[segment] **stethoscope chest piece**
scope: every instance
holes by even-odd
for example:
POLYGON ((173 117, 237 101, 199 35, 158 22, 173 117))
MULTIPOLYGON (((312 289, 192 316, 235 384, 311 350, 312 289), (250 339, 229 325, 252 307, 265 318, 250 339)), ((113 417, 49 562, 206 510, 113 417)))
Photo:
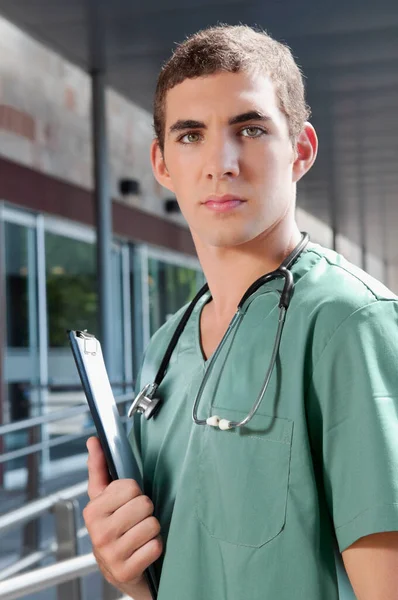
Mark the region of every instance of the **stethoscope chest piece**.
POLYGON ((154 416, 160 405, 160 399, 153 397, 155 393, 157 388, 156 384, 147 384, 135 398, 128 412, 128 417, 132 416, 138 412, 144 415, 147 420, 154 416))

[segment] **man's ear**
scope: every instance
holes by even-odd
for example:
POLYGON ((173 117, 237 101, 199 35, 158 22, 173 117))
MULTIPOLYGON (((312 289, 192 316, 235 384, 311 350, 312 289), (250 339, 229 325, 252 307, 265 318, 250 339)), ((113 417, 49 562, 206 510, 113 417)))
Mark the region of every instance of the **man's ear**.
POLYGON ((151 163, 154 176, 158 183, 169 190, 174 193, 172 182, 165 163, 164 156, 160 148, 158 140, 155 138, 152 142, 150 151, 151 163))
POLYGON ((298 137, 294 151, 295 155, 293 166, 293 181, 297 182, 309 171, 316 159, 318 147, 318 141, 316 132, 313 126, 307 121, 298 137))

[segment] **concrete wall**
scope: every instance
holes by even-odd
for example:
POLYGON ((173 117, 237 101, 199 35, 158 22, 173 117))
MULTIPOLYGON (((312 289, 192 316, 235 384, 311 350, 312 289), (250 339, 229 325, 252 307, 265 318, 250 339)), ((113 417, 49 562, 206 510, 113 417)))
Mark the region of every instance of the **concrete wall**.
MULTIPOLYGON (((88 189, 93 188, 92 173, 90 105, 91 101, 90 80, 86 73, 31 38, 4 19, 0 18, 0 154, 15 161, 50 175, 55 176, 88 189)), ((128 200, 141 209, 181 223, 184 219, 179 215, 165 215, 162 200, 171 194, 159 185, 153 176, 148 158, 152 134, 152 118, 150 114, 128 101, 112 90, 107 90, 107 99, 109 154, 110 158, 110 191, 113 198, 119 198, 118 180, 127 177, 140 180, 142 196, 128 200)))

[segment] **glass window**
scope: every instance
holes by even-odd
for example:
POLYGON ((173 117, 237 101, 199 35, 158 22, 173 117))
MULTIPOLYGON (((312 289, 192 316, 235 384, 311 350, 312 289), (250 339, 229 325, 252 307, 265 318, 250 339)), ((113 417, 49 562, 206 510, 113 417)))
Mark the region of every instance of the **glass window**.
POLYGON ((29 317, 28 294, 28 243, 27 228, 13 223, 5 223, 5 253, 6 275, 6 295, 7 317, 7 347, 21 348, 29 346, 29 317))
MULTIPOLYGON (((6 345, 4 355, 4 362, 6 399, 4 407, 4 422, 13 422, 33 417, 41 412, 38 391, 39 358, 37 324, 37 275, 36 252, 36 237, 34 228, 11 222, 4 222, 5 287, 6 305, 6 345)), ((28 434, 26 430, 5 435, 4 451, 11 451, 26 447, 28 441, 28 434)), ((5 467, 6 472, 25 465, 26 458, 20 458, 7 463, 5 467)))
MULTIPOLYGON (((46 231, 45 238, 46 281, 48 327, 48 371, 50 388, 47 397, 48 411, 66 409, 85 402, 85 398, 71 352, 66 332, 69 329, 86 329, 91 333, 98 334, 96 255, 94 244, 46 231)), ((80 415, 75 417, 53 422, 47 426, 47 432, 51 440, 60 435, 77 435, 92 426, 88 415, 80 415)), ((64 444, 50 447, 50 459, 54 460, 85 452, 85 436, 64 444)))
MULTIPOLYGON (((47 305, 49 350, 48 354, 49 390, 47 397, 48 411, 64 409, 86 402, 72 355, 66 333, 68 329, 85 329, 99 337, 99 325, 96 258, 96 244, 63 236, 52 232, 46 232, 45 239, 47 305)), ((108 373, 116 395, 120 395, 124 388, 123 304, 122 299, 122 268, 121 247, 115 243, 112 250, 112 277, 109 283, 112 291, 112 343, 111 362, 108 366, 108 373)), ((83 435, 77 439, 64 444, 50 447, 50 459, 54 460, 85 452, 85 442, 93 426, 89 413, 53 422, 46 427, 51 440, 61 435, 83 435)))
POLYGON ((94 244, 47 232, 45 237, 47 302, 49 346, 53 348, 69 346, 66 334, 66 329, 87 329, 98 336, 96 257, 94 244))
POLYGON ((152 336, 160 326, 181 307, 192 299, 197 292, 200 282, 198 277, 199 273, 196 269, 190 267, 182 266, 165 262, 149 256, 148 269, 149 306, 150 332, 152 336))

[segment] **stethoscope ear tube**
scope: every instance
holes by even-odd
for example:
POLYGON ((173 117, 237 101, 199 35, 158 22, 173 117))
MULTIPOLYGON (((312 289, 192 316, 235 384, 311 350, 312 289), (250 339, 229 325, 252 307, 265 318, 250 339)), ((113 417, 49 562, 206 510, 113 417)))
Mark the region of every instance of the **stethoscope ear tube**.
POLYGON ((308 243, 309 237, 307 233, 303 232, 301 240, 294 250, 286 258, 277 269, 257 279, 246 291, 239 303, 238 308, 242 308, 248 298, 258 290, 263 285, 275 279, 282 277, 285 279, 285 283, 281 300, 279 305, 288 308, 292 294, 293 288, 293 277, 290 270, 294 263, 300 255, 308 243))
POLYGON ((156 388, 159 386, 164 377, 172 354, 183 331, 198 301, 209 289, 207 282, 201 288, 193 299, 186 310, 173 335, 162 360, 154 381, 156 388))

